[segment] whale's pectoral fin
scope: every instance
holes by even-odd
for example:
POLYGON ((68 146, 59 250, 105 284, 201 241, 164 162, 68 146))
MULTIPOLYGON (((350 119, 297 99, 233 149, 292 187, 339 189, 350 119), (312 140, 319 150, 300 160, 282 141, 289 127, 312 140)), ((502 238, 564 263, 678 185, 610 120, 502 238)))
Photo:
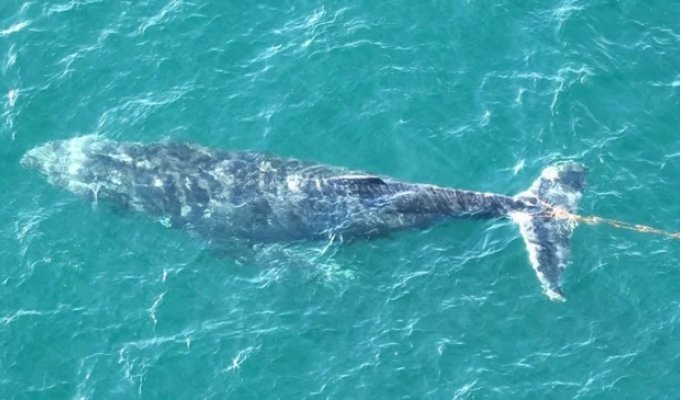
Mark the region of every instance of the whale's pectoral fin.
POLYGON ((528 190, 515 196, 537 205, 537 210, 544 210, 535 214, 529 211, 517 211, 510 214, 512 218, 518 225, 528 251, 531 264, 547 295, 553 300, 564 301, 565 298, 560 287, 560 281, 563 272, 566 268, 570 257, 570 244, 575 222, 568 218, 557 218, 552 214, 546 213, 545 210, 560 208, 571 213, 575 212, 585 186, 586 169, 580 164, 572 162, 566 162, 547 167, 528 190))

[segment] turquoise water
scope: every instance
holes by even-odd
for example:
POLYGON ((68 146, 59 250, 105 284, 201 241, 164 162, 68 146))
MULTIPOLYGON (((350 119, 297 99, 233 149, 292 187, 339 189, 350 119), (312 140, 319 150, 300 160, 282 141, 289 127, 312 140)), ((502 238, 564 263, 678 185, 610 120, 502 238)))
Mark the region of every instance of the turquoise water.
POLYGON ((680 3, 667 1, 452 2, 296 1, 283 4, 241 1, 2 1, 0 8, 0 191, 4 199, 0 214, 0 399, 208 398, 435 398, 674 398, 680 379, 680 242, 603 226, 580 226, 574 234, 572 263, 565 276, 566 303, 552 303, 541 293, 516 227, 509 221, 467 221, 324 250, 327 243, 256 246, 246 264, 216 251, 204 240, 163 226, 152 219, 85 202, 18 165, 22 153, 45 141, 95 133, 117 140, 150 141, 168 138, 228 149, 252 149, 374 172, 405 180, 511 194, 524 190, 551 161, 574 159, 590 167, 589 185, 582 202, 581 212, 680 230, 677 184, 680 179, 680 3))

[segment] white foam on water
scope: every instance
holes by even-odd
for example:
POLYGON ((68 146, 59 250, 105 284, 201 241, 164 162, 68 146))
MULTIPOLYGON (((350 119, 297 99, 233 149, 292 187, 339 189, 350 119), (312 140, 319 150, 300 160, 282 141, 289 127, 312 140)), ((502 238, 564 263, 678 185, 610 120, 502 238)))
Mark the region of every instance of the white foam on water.
POLYGON ((30 22, 26 21, 22 21, 15 24, 5 29, 0 31, 0 36, 8 36, 14 33, 20 32, 20 31, 24 29, 30 25, 30 22))
POLYGON ((232 358, 230 367, 225 368, 227 372, 231 371, 235 371, 239 369, 244 362, 248 359, 251 354, 259 350, 260 346, 254 347, 256 346, 250 346, 242 350, 241 350, 232 358))
POLYGON ((139 27, 138 32, 143 33, 149 28, 162 23, 166 16, 166 15, 175 11, 182 5, 182 0, 172 0, 164 6, 159 12, 159 13, 149 18, 139 27))
POLYGON ((7 58, 7 60, 4 69, 6 71, 16 63, 17 58, 17 54, 15 49, 15 45, 11 45, 8 51, 7 58))
POLYGON ((7 97, 8 101, 8 105, 10 108, 14 106, 19 95, 19 91, 17 89, 13 89, 9 91, 7 97))
POLYGON ((525 161, 526 160, 522 159, 513 167, 513 174, 516 175, 522 170, 524 169, 525 165, 525 161))

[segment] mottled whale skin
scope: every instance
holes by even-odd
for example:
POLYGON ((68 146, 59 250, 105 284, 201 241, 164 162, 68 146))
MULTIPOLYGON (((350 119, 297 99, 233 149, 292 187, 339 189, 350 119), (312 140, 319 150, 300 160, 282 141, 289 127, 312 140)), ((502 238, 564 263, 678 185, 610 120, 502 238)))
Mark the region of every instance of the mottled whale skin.
POLYGON ((585 183, 585 167, 571 161, 548 167, 526 192, 511 196, 438 187, 433 185, 402 182, 388 178, 310 162, 274 157, 263 153, 226 151, 187 143, 164 142, 154 143, 119 142, 91 135, 46 143, 27 152, 22 159, 22 165, 42 172, 50 183, 96 200, 107 199, 130 210, 144 213, 159 219, 166 225, 191 230, 213 238, 240 238, 259 242, 290 241, 305 239, 340 240, 370 238, 409 228, 425 228, 446 219, 459 218, 490 218, 509 217, 518 223, 529 252, 529 258, 547 294, 553 299, 564 300, 559 284, 561 274, 569 259, 569 245, 573 224, 566 220, 554 219, 549 212, 557 206, 574 212, 585 183))

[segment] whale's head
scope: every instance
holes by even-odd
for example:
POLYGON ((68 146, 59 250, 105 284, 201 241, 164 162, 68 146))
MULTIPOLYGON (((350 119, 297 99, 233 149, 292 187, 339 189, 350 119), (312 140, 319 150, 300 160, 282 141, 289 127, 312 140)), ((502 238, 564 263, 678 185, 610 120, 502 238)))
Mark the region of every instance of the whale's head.
POLYGON ((92 168, 89 168, 96 156, 106 151, 111 145, 112 141, 93 135, 89 135, 66 140, 53 141, 45 143, 30 150, 22 157, 21 163, 24 167, 41 172, 51 184, 63 187, 77 193, 90 191, 97 178, 92 168))

